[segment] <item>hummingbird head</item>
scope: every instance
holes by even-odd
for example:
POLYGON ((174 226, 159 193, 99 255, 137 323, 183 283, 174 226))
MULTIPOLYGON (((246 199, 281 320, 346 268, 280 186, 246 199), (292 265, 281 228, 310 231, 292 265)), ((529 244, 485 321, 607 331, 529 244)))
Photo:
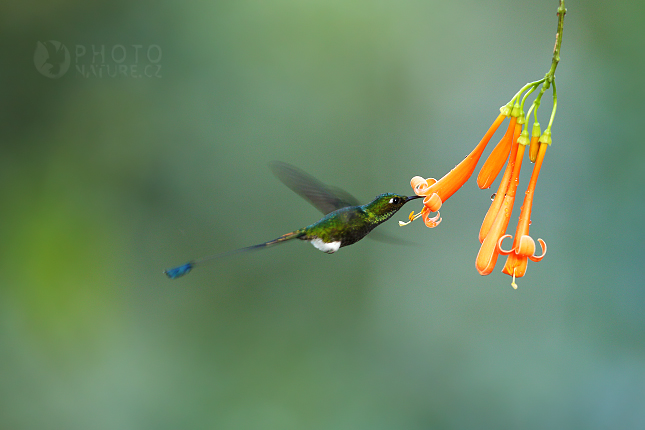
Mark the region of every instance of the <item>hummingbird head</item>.
POLYGON ((375 197, 373 201, 365 205, 363 208, 369 215, 374 217, 376 221, 380 223, 385 221, 391 217, 409 201, 424 197, 415 195, 410 197, 392 193, 385 193, 375 197))

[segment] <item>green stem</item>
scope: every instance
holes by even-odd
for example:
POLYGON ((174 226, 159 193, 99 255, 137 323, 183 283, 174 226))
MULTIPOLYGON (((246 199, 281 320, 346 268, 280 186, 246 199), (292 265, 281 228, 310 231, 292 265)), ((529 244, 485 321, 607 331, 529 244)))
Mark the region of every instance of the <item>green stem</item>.
POLYGON ((540 79, 540 80, 528 83, 523 86, 513 97, 509 102, 510 106, 511 105, 515 102, 515 100, 519 98, 523 92, 532 87, 533 87, 534 90, 539 84, 544 82, 545 78, 540 79))
MULTIPOLYGON (((521 103, 520 108, 523 112, 524 109, 524 104, 529 95, 537 88, 537 85, 534 85, 528 90, 522 99, 521 103)), ((529 114, 530 116, 530 113, 529 114)))
POLYGON ((564 0, 560 0, 559 6, 557 10, 558 20, 556 39, 553 53, 552 62, 550 69, 545 76, 545 80, 543 85, 547 88, 553 83, 555 76, 555 71, 560 60, 560 53, 562 42, 562 37, 564 17, 566 13, 565 3, 564 0))
POLYGON ((559 0, 559 6, 557 10, 558 21, 556 37, 551 66, 545 77, 539 80, 525 84, 513 97, 506 105, 510 112, 517 107, 513 106, 519 102, 521 97, 520 111, 523 113, 524 103, 529 95, 536 90, 539 85, 542 84, 540 91, 537 95, 529 111, 529 117, 532 109, 535 119, 537 123, 537 111, 541 103, 541 99, 546 90, 553 85, 554 103, 548 128, 549 130, 553 121, 557 104, 557 97, 555 87, 555 71, 560 60, 560 53, 562 42, 563 25, 566 12, 565 4, 565 0, 559 0), (528 92, 522 96, 523 92, 528 92))
POLYGON ((557 12, 558 20, 555 45, 553 50, 552 63, 550 69, 547 73, 544 78, 542 87, 539 93, 533 103, 535 107, 534 113, 536 123, 537 121, 537 110, 540 105, 542 96, 547 89, 553 84, 553 108, 547 130, 550 130, 552 124, 555 116, 557 101, 557 97, 555 85, 555 72, 560 60, 560 53, 562 42, 562 38, 564 18, 566 13, 565 2, 564 0, 560 0, 557 12))
POLYGON ((553 81, 553 106, 551 116, 547 128, 550 129, 554 120, 555 115, 557 106, 557 93, 555 81, 553 81))
POLYGON ((558 19, 556 38, 553 54, 551 67, 549 71, 546 75, 542 90, 536 99, 539 107, 539 101, 545 89, 547 89, 553 83, 553 107, 549 123, 546 130, 550 130, 554 119, 557 105, 557 95, 555 83, 555 71, 560 60, 560 53, 562 42, 563 25, 566 12, 565 4, 564 0, 560 0, 559 6, 557 11, 558 19))

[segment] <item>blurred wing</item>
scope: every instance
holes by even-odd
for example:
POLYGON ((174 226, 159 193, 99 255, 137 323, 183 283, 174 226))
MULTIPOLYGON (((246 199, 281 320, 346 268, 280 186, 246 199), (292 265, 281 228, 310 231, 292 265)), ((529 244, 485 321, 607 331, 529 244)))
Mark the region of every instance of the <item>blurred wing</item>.
POLYGON ((277 178, 289 188, 297 194, 309 202, 324 214, 326 214, 347 206, 356 206, 360 204, 358 200, 350 194, 340 188, 326 185, 312 176, 296 167, 286 163, 278 161, 268 163, 272 171, 277 178))

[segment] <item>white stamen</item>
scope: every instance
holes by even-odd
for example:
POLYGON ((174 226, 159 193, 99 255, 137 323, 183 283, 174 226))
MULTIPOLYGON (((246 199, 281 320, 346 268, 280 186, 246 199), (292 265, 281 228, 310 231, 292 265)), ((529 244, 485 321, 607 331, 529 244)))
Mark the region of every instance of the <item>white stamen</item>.
POLYGON ((513 279, 512 284, 511 284, 514 289, 517 289, 518 287, 516 283, 515 282, 516 278, 515 273, 516 268, 514 268, 513 271, 513 279))

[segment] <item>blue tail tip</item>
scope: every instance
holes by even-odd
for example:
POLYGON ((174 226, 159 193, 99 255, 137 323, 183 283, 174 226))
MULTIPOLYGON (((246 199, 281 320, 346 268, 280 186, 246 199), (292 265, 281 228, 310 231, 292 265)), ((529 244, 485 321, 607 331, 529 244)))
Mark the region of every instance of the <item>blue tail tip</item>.
POLYGON ((167 277, 171 279, 175 279, 184 275, 190 272, 190 271, 193 267, 193 263, 186 263, 186 264, 170 269, 164 271, 164 275, 165 273, 167 277))

